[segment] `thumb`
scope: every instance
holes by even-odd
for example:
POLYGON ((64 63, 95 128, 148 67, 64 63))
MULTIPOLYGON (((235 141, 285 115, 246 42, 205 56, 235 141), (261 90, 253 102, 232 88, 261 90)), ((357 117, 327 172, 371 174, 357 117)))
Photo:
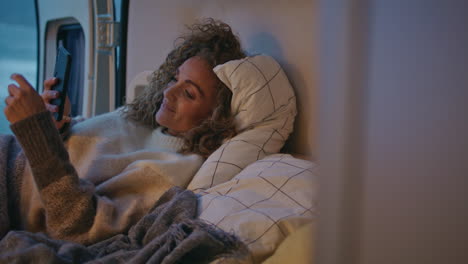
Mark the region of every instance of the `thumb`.
POLYGON ((71 117, 67 115, 68 116, 64 116, 63 115, 62 120, 64 123, 68 123, 71 122, 72 118, 71 117))
POLYGON ((60 121, 55 121, 56 128, 60 130, 66 123, 70 123, 72 119, 70 116, 66 116, 64 115, 60 121))

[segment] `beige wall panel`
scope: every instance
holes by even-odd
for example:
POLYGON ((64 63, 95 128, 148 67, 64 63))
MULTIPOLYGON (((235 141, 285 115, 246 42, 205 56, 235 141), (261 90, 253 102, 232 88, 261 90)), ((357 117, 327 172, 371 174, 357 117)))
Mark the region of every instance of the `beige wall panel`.
POLYGON ((177 0, 169 1, 142 0, 130 2, 128 34, 127 73, 128 82, 141 71, 155 69, 161 64, 168 52, 172 49, 174 39, 184 31, 184 25, 188 25, 201 18, 210 17, 223 20, 229 24, 240 37, 246 51, 251 54, 260 53, 265 53, 274 57, 282 65, 295 89, 298 99, 299 116, 296 120, 295 131, 288 145, 288 150, 297 153, 311 155, 315 153, 317 89, 316 80, 316 51, 315 6, 315 1, 296 0, 288 1, 269 1, 265 0, 257 1, 228 1, 224 0, 212 1, 177 0))

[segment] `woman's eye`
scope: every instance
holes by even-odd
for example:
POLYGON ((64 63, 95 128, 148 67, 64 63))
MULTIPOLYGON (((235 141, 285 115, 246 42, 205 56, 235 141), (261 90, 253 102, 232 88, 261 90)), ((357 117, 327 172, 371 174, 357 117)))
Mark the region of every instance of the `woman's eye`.
POLYGON ((187 97, 192 100, 196 98, 189 92, 187 91, 189 90, 184 90, 185 92, 186 97, 187 97))

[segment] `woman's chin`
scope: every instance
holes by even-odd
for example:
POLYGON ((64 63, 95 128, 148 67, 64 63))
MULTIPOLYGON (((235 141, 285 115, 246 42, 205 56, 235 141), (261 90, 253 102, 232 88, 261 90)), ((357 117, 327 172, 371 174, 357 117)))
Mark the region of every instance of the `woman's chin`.
POLYGON ((162 113, 161 114, 159 110, 154 116, 154 119, 156 123, 162 126, 166 127, 166 124, 164 124, 168 122, 165 122, 165 119, 162 113))

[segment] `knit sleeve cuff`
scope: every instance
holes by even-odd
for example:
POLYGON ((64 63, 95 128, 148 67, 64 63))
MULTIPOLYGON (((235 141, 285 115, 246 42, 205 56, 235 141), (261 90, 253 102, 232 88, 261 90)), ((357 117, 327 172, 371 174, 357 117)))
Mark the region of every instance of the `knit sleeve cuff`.
POLYGON ((10 127, 20 143, 30 163, 31 167, 39 166, 42 167, 43 163, 49 161, 55 157, 68 157, 58 130, 56 128, 51 115, 49 111, 44 111, 19 121, 11 125, 10 127))

